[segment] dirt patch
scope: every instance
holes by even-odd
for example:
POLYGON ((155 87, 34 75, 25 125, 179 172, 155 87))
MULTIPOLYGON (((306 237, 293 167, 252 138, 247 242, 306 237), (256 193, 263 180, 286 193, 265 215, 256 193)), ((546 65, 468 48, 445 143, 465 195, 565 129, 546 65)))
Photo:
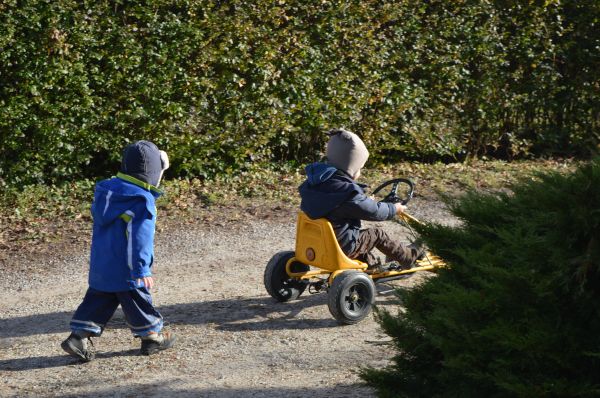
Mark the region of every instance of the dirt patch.
MULTIPOLYGON (((133 396, 302 397, 374 397, 373 391, 362 384, 356 372, 363 366, 386 366, 394 352, 372 316, 355 326, 339 326, 328 312, 326 294, 305 295, 290 303, 277 303, 267 295, 262 282, 265 265, 275 252, 293 249, 296 211, 294 207, 249 206, 243 210, 234 208, 205 209, 184 219, 167 218, 168 222, 159 226, 156 245, 156 286, 153 296, 170 329, 179 337, 176 348, 151 357, 138 356, 139 342, 132 338, 121 313, 117 313, 102 337, 95 339, 97 359, 87 364, 79 364, 62 352, 59 344, 68 334, 68 321, 87 288, 87 241, 65 242, 25 256, 12 252, 5 259, 0 282, 0 397, 40 396, 95 397, 133 396)), ((378 285, 378 305, 394 311, 401 307, 393 293, 393 288, 410 288, 428 275, 416 275, 409 279, 378 285)), ((441 203, 416 200, 410 206, 417 218, 441 222, 451 222, 441 203)), ((380 223, 392 233, 405 237, 407 232, 396 223, 380 223)))

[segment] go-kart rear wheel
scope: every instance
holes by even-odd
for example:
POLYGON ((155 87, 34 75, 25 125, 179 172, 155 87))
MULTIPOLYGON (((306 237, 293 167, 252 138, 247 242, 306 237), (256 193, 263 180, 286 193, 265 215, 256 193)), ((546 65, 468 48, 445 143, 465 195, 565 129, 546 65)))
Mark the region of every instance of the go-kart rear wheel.
MULTIPOLYGON (((294 255, 294 251, 283 251, 274 255, 267 264, 264 275, 264 284, 267 291, 272 297, 281 302, 284 302, 298 298, 304 291, 308 284, 303 281, 290 278, 286 272, 286 264, 294 255)), ((310 266, 295 261, 291 266, 291 272, 304 272, 309 270, 310 266)))
POLYGON ((340 323, 349 325, 357 323, 366 317, 370 312, 375 299, 376 290, 373 281, 364 272, 351 270, 343 272, 334 279, 328 294, 328 306, 331 313, 336 320, 340 323))

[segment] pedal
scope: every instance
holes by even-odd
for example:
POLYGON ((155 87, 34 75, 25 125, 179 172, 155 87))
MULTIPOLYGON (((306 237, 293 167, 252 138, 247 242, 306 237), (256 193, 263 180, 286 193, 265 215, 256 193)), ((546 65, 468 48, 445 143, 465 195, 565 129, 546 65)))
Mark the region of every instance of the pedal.
POLYGON ((327 284, 326 280, 321 280, 317 282, 310 283, 308 289, 310 294, 317 294, 327 290, 327 284))

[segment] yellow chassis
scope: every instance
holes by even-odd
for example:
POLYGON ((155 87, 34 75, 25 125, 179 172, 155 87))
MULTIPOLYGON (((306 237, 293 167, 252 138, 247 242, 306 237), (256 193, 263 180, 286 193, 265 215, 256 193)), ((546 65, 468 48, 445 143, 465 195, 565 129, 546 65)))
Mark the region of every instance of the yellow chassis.
MULTIPOLYGON (((399 278, 421 271, 432 271, 446 265, 442 259, 431 253, 427 252, 423 259, 417 261, 414 267, 404 270, 390 270, 378 273, 367 272, 367 264, 347 257, 340 248, 331 225, 328 220, 323 218, 315 220, 311 219, 301 211, 298 215, 295 255, 286 262, 286 272, 290 278, 309 281, 323 281, 325 275, 330 286, 336 276, 345 271, 351 269, 364 271, 374 282, 399 278), (318 269, 304 272, 295 272, 291 271, 292 264, 298 262, 318 269)), ((399 216, 407 223, 419 223, 419 221, 408 214, 404 213, 399 216)))

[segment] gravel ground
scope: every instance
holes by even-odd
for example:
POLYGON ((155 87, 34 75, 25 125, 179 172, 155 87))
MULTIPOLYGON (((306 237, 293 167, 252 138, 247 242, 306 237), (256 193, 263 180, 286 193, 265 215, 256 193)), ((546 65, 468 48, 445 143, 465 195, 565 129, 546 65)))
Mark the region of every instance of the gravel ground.
MULTIPOLYGON (((98 357, 90 363, 80 364, 61 350, 60 343, 69 333, 68 324, 87 287, 87 248, 74 248, 67 257, 64 252, 26 262, 14 257, 15 272, 3 271, 0 280, 0 396, 5 397, 126 397, 130 396, 292 397, 372 397, 375 392, 362 384, 357 374, 361 366, 381 367, 387 365, 393 355, 388 339, 371 316, 355 326, 339 326, 328 312, 326 294, 305 294, 297 300, 286 303, 275 302, 265 291, 262 279, 265 266, 271 256, 282 250, 292 250, 294 246, 295 216, 292 212, 288 221, 264 220, 212 227, 194 225, 157 235, 154 301, 166 320, 167 328, 175 332, 178 338, 175 348, 150 357, 138 356, 139 341, 132 337, 119 310, 101 337, 94 339, 98 357)), ((429 276, 418 274, 409 279, 378 285, 377 304, 392 311, 401 307, 392 291, 394 287, 407 288, 429 276)), ((416 200, 410 204, 416 218, 439 222, 451 222, 440 203, 416 200)), ((395 223, 380 223, 392 233, 406 237, 406 231, 395 223)))

